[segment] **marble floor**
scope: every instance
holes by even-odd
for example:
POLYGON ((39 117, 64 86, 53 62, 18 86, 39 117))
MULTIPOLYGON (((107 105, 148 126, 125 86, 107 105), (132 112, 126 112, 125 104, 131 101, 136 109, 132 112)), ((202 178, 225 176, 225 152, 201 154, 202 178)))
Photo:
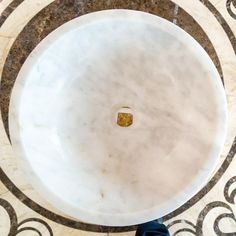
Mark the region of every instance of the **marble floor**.
POLYGON ((22 172, 18 167, 16 158, 13 153, 8 137, 8 113, 10 93, 17 75, 22 65, 30 53, 39 42, 52 31, 64 23, 76 17, 87 13, 105 9, 122 8, 139 10, 158 15, 176 24, 192 35, 205 49, 215 64, 218 70, 225 88, 228 104, 229 115, 227 136, 218 166, 206 186, 191 199, 175 211, 164 217, 164 221, 172 235, 195 235, 199 236, 224 235, 236 236, 236 206, 234 201, 236 193, 236 162, 235 158, 236 148, 236 28, 236 0, 131 0, 127 1, 121 0, 0 0, 0 73, 1 77, 0 96, 1 121, 0 126, 0 230, 0 236, 14 235, 31 236, 37 235, 48 236, 60 236, 111 235, 128 236, 134 235, 135 226, 125 227, 109 227, 86 224, 69 218, 42 199, 26 180, 22 172))

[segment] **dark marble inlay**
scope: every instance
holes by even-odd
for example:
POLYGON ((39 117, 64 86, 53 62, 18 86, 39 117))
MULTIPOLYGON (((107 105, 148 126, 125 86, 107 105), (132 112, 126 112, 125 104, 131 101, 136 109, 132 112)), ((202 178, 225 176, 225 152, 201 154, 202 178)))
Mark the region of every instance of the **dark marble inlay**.
MULTIPOLYGON (((192 17, 182 9, 178 7, 178 11, 176 15, 176 5, 168 0, 132 0, 128 1, 118 0, 56 0, 37 14, 26 26, 17 38, 12 47, 5 63, 2 78, 0 97, 0 104, 5 127, 8 133, 8 124, 7 119, 10 94, 19 70, 29 54, 40 41, 52 31, 64 23, 78 16, 91 12, 106 9, 120 8, 138 10, 149 12, 160 16, 170 21, 175 20, 183 29, 189 33, 203 46, 210 56, 215 64, 222 78, 222 72, 219 60, 213 46, 205 33, 192 17)), ((135 230, 136 226, 124 227, 111 227, 92 225, 72 220, 56 214, 44 208, 29 198, 15 186, 1 168, 0 170, 0 178, 7 188, 22 202, 29 207, 43 216, 58 223, 74 228, 88 231, 103 232, 122 232, 135 230)), ((207 186, 200 191, 196 196, 174 212, 164 217, 165 221, 181 213, 197 202, 200 199, 214 186, 227 168, 232 160, 236 151, 235 141, 229 154, 219 170, 207 186)), ((224 29, 228 30, 228 25, 224 23, 224 19, 221 17, 219 22, 224 29)), ((236 49, 232 32, 228 31, 227 36, 231 35, 230 39, 233 47, 236 49)), ((211 6, 210 9, 215 16, 219 18, 218 14, 211 6)), ((207 1, 202 2, 208 7, 210 6, 207 1)), ((196 230, 197 226, 192 228, 191 231, 196 230)), ((12 1, 17 2, 17 0, 12 1)))
POLYGON ((24 220, 19 223, 18 222, 17 215, 13 207, 7 200, 0 198, 0 206, 4 208, 8 215, 10 220, 10 227, 9 231, 8 236, 15 236, 19 234, 21 232, 26 231, 37 232, 39 236, 42 235, 41 231, 37 229, 34 227, 29 227, 23 225, 26 223, 33 222, 31 223, 37 222, 44 226, 47 230, 50 236, 53 236, 53 232, 50 226, 46 222, 41 219, 37 218, 29 218, 24 220))
MULTIPOLYGON (((201 236, 208 235, 204 234, 203 227, 204 223, 207 224, 205 220, 208 215, 213 209, 217 208, 221 208, 225 211, 229 212, 231 213, 226 213, 218 214, 214 215, 214 220, 213 229, 217 236, 235 236, 236 234, 236 229, 235 232, 228 233, 222 232, 222 231, 219 226, 221 220, 225 218, 226 218, 233 220, 236 224, 236 219, 233 211, 230 205, 230 204, 234 204, 234 200, 232 199, 236 196, 235 195, 230 198, 228 198, 228 188, 235 182, 236 178, 236 176, 234 176, 227 182, 224 188, 224 194, 226 202, 220 201, 214 201, 209 203, 203 208, 199 214, 195 225, 191 222, 183 219, 183 220, 179 219, 172 222, 166 226, 170 229, 173 225, 174 226, 180 225, 181 227, 174 232, 173 236, 176 235, 181 232, 188 232, 192 234, 192 235, 201 236), (187 226, 183 227, 181 226, 183 222, 187 226)), ((232 192, 232 193, 235 192, 235 188, 232 192)))
POLYGON ((227 10, 231 17, 235 19, 236 19, 236 0, 227 0, 226 4, 227 10), (233 12, 232 7, 234 7, 234 11, 233 12))
POLYGON ((236 176, 233 177, 229 180, 228 181, 225 186, 224 190, 224 194, 226 201, 227 201, 232 204, 235 204, 235 199, 234 201, 236 194, 236 189, 235 189, 230 193, 229 194, 229 189, 232 184, 236 182, 236 176))
POLYGON ((216 8, 210 1, 206 0, 200 0, 212 13, 215 17, 224 30, 228 37, 230 41, 232 46, 235 53, 236 55, 236 38, 233 32, 229 26, 224 18, 216 8))
POLYGON ((11 13, 25 0, 15 0, 13 1, 12 1, 2 13, 0 19, 0 28, 2 25, 11 13))
POLYGON ((17 229, 17 216, 13 207, 12 206, 7 200, 0 198, 0 206, 5 209, 5 210, 7 213, 10 220, 10 226, 9 235, 13 235, 14 231, 15 233, 17 229))
POLYGON ((177 215, 183 212, 183 209, 187 209, 197 202, 198 201, 204 196, 213 188, 224 173, 229 166, 235 156, 236 150, 236 137, 235 137, 230 150, 226 158, 223 163, 219 169, 213 177, 204 188, 203 188, 192 198, 188 201, 181 207, 179 208, 175 211, 164 217, 165 220, 168 220, 177 215))

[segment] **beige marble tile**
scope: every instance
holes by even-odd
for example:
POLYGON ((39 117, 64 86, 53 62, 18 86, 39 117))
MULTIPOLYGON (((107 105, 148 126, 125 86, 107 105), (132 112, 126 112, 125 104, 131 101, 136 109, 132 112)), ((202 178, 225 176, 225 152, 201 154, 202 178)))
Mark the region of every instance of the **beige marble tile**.
POLYGON ((215 6, 217 6, 218 3, 224 0, 210 0, 211 3, 215 6))
MULTIPOLYGON (((107 233, 97 233, 89 232, 73 229, 68 228, 53 222, 42 217, 27 207, 18 200, 8 191, 4 185, 0 182, 0 199, 4 199, 8 201, 8 202, 13 208, 17 216, 18 222, 19 223, 24 220, 31 218, 38 218, 42 219, 50 225, 55 236, 61 235, 80 236, 107 236, 107 233)), ((5 210, 4 209, 0 204, 0 235, 3 236, 7 235, 9 231, 10 227, 10 222, 9 217, 5 210)), ((22 225, 22 227, 32 227, 40 231, 41 232, 43 236, 45 236, 49 235, 48 231, 45 227, 45 226, 40 223, 32 221, 22 225)), ((22 236, 32 236, 35 234, 31 231, 26 231, 21 233, 22 236)))
POLYGON ((222 54, 223 58, 220 59, 224 61, 227 57, 228 56, 224 54, 228 54, 233 53, 233 50, 229 40, 226 35, 222 27, 218 22, 215 16, 209 11, 207 7, 206 7, 199 1, 191 0, 187 1, 183 0, 175 0, 174 2, 178 4, 190 14, 191 14, 194 19, 198 22, 209 37, 212 42, 218 53, 222 54))
MULTIPOLYGON (((218 10, 222 15, 229 25, 231 29, 234 33, 236 36, 236 19, 230 16, 230 15, 228 11, 226 5, 226 1, 224 0, 219 1, 216 5, 216 6, 218 10)), ((233 6, 233 4, 231 4, 231 9, 232 11, 235 15, 236 17, 236 7, 233 6)))
MULTIPOLYGON (((10 227, 10 219, 5 209, 0 206, 0 235, 6 235, 8 234, 8 230, 10 227)), ((8 194, 9 190, 6 189, 0 181, 0 199, 3 198, 8 194)))
MULTIPOLYGON (((18 6, 16 10, 12 12, 12 13, 6 20, 0 29, 0 46, 2 50, 0 51, 2 52, 0 64, 0 76, 2 72, 3 63, 1 63, 5 61, 7 55, 8 54, 4 52, 7 52, 13 43, 16 37, 31 18, 36 14, 42 9, 53 1, 54 0, 45 0, 39 1, 29 0, 25 0, 23 3, 18 6)), ((4 4, 2 3, 4 2, 0 3, 0 4, 4 4)))
MULTIPOLYGON (((222 64, 225 80, 225 84, 229 107, 229 129, 227 138, 219 166, 225 158, 231 145, 232 140, 236 133, 236 66, 236 59, 231 44, 222 28, 214 17, 199 1, 193 0, 174 0, 194 17, 200 24, 211 40, 216 49, 222 64)), ((9 50, 15 38, 29 20, 41 9, 53 0, 44 0, 40 1, 30 0, 26 0, 6 21, 0 31, 0 75, 2 67, 9 50)), ((3 167, 11 177, 13 181, 16 181, 24 192, 46 206, 48 205, 41 199, 37 195, 24 178, 21 172, 17 167, 15 158, 12 152, 11 147, 6 137, 3 127, 1 122, 0 131, 0 160, 3 167)), ((228 179, 235 175, 236 162, 234 161, 227 170, 223 177, 213 189, 201 200, 187 211, 175 218, 169 221, 170 222, 176 219, 182 219, 189 220, 195 224, 199 213, 205 208, 206 204, 216 201, 226 202, 222 192, 228 179)), ((14 197, 1 183, 0 185, 0 198, 4 198, 12 204, 17 213, 19 221, 32 217, 42 217, 31 210, 14 197)), ((109 234, 100 234, 81 231, 68 228, 50 221, 46 220, 52 228, 55 236, 65 235, 76 236, 104 236, 109 234)), ((215 235, 213 228, 213 222, 217 216, 223 213, 229 213, 229 211, 221 207, 218 207, 211 210, 203 222, 203 229, 204 235, 215 235)), ((227 21, 233 31, 236 35, 236 20, 230 17, 225 6, 225 0, 211 0, 227 21)), ((0 207, 0 235, 6 235, 9 228, 9 218, 4 210, 0 207)), ((222 219, 220 226, 224 232, 235 232, 235 223, 228 219, 222 219)), ((183 222, 182 224, 176 225, 171 228, 172 233, 181 228, 186 227, 192 228, 183 222)), ((0 4, 0 14, 11 1, 9 0, 3 0, 0 4)), ((108 235, 130 236, 134 235, 134 231, 127 233, 111 233, 108 235)), ((42 225, 32 224, 37 228, 43 231, 43 235, 47 235, 46 230, 42 225)), ((25 232, 21 235, 33 236, 31 232, 25 232)), ((235 205, 229 204, 235 214, 236 212, 235 205)), ((235 184, 229 188, 230 193, 235 188, 235 184)), ((189 235, 189 233, 183 233, 180 235, 189 235)))
POLYGON ((1 14, 6 8, 13 0, 1 0, 0 3, 0 16, 1 14))
POLYGON ((115 235, 120 236, 135 236, 135 231, 133 231, 131 232, 117 233, 108 233, 108 236, 117 236, 115 235))
POLYGON ((43 0, 39 1, 29 0, 25 0, 18 6, 16 10, 11 13, 11 14, 6 20, 0 29, 0 35, 8 36, 12 37, 16 37, 28 21, 38 12, 53 1, 54 0, 43 0))

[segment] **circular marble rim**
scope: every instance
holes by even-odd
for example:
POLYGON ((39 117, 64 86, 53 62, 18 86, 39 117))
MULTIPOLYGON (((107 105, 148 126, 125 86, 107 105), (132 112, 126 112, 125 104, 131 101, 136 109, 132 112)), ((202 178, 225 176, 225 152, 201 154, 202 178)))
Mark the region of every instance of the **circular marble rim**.
MULTIPOLYGON (((24 190, 18 188, 16 183, 6 175, 2 168, 0 168, 0 177, 2 182, 13 195, 26 206, 47 219, 62 225, 72 228, 95 232, 123 232, 135 230, 137 226, 117 227, 110 227, 94 225, 80 222, 63 216, 51 210, 44 206, 40 205, 33 199, 29 196, 25 195, 24 190)), ((41 17, 44 21, 46 11, 59 19, 57 11, 62 9, 64 4, 54 0, 53 2, 41 10, 26 24, 24 29, 18 34, 15 42, 10 48, 4 67, 3 79, 7 82, 12 79, 13 83, 9 85, 11 90, 18 73, 23 63, 33 49, 29 48, 23 48, 26 52, 26 58, 24 55, 20 62, 20 67, 16 64, 19 60, 13 61, 13 66, 17 68, 12 68, 13 74, 8 75, 7 70, 10 70, 7 65, 14 57, 19 58, 16 50, 19 45, 24 46, 23 40, 31 26, 33 31, 39 39, 33 44, 33 48, 50 32, 52 33, 54 26, 46 26, 46 33, 36 32, 34 23, 38 22, 41 17)), ((196 204, 213 189, 222 178, 224 173, 230 166, 234 158, 236 145, 235 139, 230 140, 231 145, 229 150, 223 161, 220 163, 219 167, 210 180, 196 195, 178 209, 163 217, 164 221, 167 221, 183 213, 196 204)), ((198 24, 191 15, 186 12, 186 9, 179 6, 168 0, 164 2, 159 2, 161 6, 166 5, 172 9, 164 8, 162 14, 155 12, 160 8, 151 9, 155 3, 151 2, 143 8, 142 5, 134 6, 131 2, 125 9, 134 9, 152 13, 173 22, 173 19, 177 19, 178 25, 197 39, 204 48, 204 43, 199 41, 198 37, 189 32, 189 28, 185 27, 189 24, 186 22, 183 24, 181 17, 182 12, 183 13, 190 17, 193 22, 201 28, 200 32, 204 28, 198 24), (176 6, 180 10, 181 14, 177 16, 172 16, 166 15, 166 12, 173 12, 176 6)), ((216 19, 224 32, 230 43, 235 53, 236 51, 236 39, 227 22, 218 10, 208 1, 201 2, 216 19)), ((93 12, 95 9, 100 10, 118 8, 119 10, 121 2, 116 2, 115 6, 110 2, 106 5, 97 5, 95 0, 92 5, 86 1, 80 11, 74 13, 70 19, 59 21, 59 24, 56 23, 56 27, 72 19, 76 16, 79 16, 89 12, 93 12)), ((14 0, 3 13, 8 17, 19 4, 21 0, 14 0)), ((4 100, 4 104, 9 105, 8 98, 7 96, 4 100)), ((5 130, 8 135, 8 126, 5 119, 5 130)), ((209 39, 203 30, 205 40, 209 39)), ((170 226, 178 223, 178 221, 174 221, 170 226)), ((68 4, 69 10, 73 4, 68 4)), ((220 66, 221 63, 217 64, 217 60, 214 64, 220 66)), ((206 209, 202 210, 205 212, 209 205, 206 205, 206 209)), ((210 40, 208 46, 212 45, 210 40)), ((3 90, 8 88, 4 86, 3 90)), ((212 55, 209 51, 208 55, 212 55)), ((64 18, 66 14, 61 17, 64 18)), ((214 55, 218 58, 217 54, 214 55)))
MULTIPOLYGON (((219 130, 219 136, 217 140, 218 146, 213 156, 208 160, 206 165, 204 168, 205 172, 201 173, 192 184, 190 188, 185 190, 183 196, 177 196, 171 204, 164 204, 164 210, 160 211, 158 215, 156 214, 157 208, 146 210, 137 215, 133 213, 131 214, 120 214, 112 215, 108 214, 94 215, 80 209, 74 210, 74 208, 66 204, 55 196, 42 185, 37 177, 32 175, 26 167, 25 169, 34 184, 46 199, 50 199, 50 202, 58 202, 55 206, 70 215, 76 218, 90 223, 111 226, 126 226, 140 223, 166 215, 179 207, 192 197, 205 185, 216 165, 223 146, 227 128, 226 122, 227 120, 227 105, 224 90, 219 76, 215 66, 208 55, 196 40, 183 30, 166 20, 155 15, 139 11, 121 9, 117 10, 105 10, 84 15, 70 21, 61 26, 55 30, 44 39, 40 43, 33 51, 28 58, 31 58, 31 61, 27 59, 20 71, 14 87, 10 105, 9 123, 13 125, 13 120, 18 112, 20 100, 22 83, 26 77, 28 69, 37 58, 37 54, 42 50, 46 49, 48 45, 57 37, 73 29, 75 25, 78 27, 93 21, 96 16, 96 20, 108 17, 124 17, 124 12, 129 19, 134 19, 138 16, 154 23, 159 23, 161 27, 165 30, 171 25, 174 31, 169 33, 176 37, 181 37, 181 35, 185 35, 188 44, 192 50, 200 54, 205 62, 210 68, 216 82, 216 86, 219 91, 217 99, 221 100, 224 112, 223 121, 225 125, 223 130, 219 130)), ((24 155, 23 145, 19 142, 20 132, 16 127, 10 125, 10 132, 12 139, 13 148, 18 151, 16 152, 24 161, 24 166, 30 167, 24 155)))

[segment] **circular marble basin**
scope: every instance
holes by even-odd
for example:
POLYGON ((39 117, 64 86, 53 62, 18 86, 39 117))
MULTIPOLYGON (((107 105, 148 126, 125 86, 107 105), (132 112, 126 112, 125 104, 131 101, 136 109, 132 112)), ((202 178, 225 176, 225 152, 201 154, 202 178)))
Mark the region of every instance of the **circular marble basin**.
POLYGON ((159 17, 141 12, 126 10, 110 10, 89 14, 73 20, 60 27, 43 40, 31 54, 21 69, 13 90, 10 107, 10 132, 13 148, 20 159, 32 185, 53 205, 68 216, 90 223, 114 226, 137 224, 161 217, 176 209, 194 195, 206 183, 215 167, 223 145, 226 129, 226 100, 221 80, 212 62, 206 53, 192 37, 175 25, 159 17))

